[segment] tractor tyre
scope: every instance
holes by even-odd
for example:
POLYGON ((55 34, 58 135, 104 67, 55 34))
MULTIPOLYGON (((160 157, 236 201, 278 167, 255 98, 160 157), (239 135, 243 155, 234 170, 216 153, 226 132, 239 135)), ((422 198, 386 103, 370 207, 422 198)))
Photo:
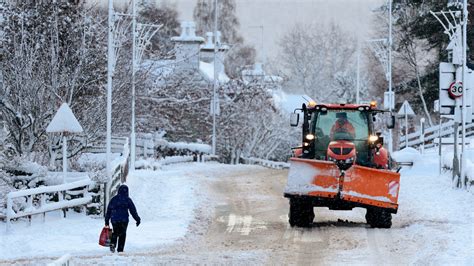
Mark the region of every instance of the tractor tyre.
POLYGON ((289 220, 290 226, 295 227, 293 226, 302 227, 309 227, 313 221, 315 216, 313 206, 309 203, 303 200, 295 199, 290 199, 289 220))
POLYGON ((367 209, 366 218, 367 223, 373 228, 390 228, 392 224, 392 218, 391 213, 385 210, 381 209, 367 209))

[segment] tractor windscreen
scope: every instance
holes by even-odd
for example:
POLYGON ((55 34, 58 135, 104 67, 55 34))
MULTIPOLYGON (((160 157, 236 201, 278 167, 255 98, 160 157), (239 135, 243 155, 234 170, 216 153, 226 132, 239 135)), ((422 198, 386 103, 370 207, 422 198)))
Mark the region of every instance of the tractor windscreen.
POLYGON ((311 130, 315 137, 314 147, 316 159, 325 159, 328 146, 330 141, 346 140, 354 143, 357 151, 357 161, 367 161, 367 153, 368 151, 367 142, 369 134, 369 117, 367 112, 356 110, 348 110, 328 109, 327 111, 314 113, 311 124, 311 130))

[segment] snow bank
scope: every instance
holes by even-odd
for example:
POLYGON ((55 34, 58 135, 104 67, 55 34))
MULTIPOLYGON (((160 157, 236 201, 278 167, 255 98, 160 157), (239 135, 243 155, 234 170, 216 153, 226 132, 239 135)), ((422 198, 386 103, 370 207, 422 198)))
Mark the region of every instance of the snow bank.
POLYGON ((157 160, 155 159, 150 158, 137 160, 135 164, 136 169, 142 169, 157 170, 161 169, 161 166, 176 163, 192 162, 194 160, 193 156, 170 156, 168 157, 162 158, 157 160))
POLYGON ((421 159, 421 154, 416 149, 409 147, 408 147, 399 151, 393 152, 391 156, 396 162, 401 163, 414 163, 419 160, 421 159))
MULTIPOLYGON (((474 149, 469 146, 465 151, 467 159, 466 160, 466 166, 465 173, 468 179, 469 180, 474 181, 474 149)), ((442 152, 442 167, 448 169, 452 170, 453 169, 453 165, 454 151, 450 150, 442 152)), ((459 148, 460 152, 461 148, 459 148)))

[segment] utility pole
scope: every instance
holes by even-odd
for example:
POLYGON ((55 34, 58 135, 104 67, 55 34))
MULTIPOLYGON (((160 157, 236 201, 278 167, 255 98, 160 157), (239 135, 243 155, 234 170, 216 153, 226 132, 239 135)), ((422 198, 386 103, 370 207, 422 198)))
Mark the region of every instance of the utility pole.
MULTIPOLYGON (((391 99, 395 97, 395 96, 393 92, 392 91, 392 0, 389 0, 389 27, 388 48, 388 75, 389 89, 390 101, 389 108, 390 114, 392 111, 392 103, 396 99, 391 99)), ((389 129, 389 152, 392 153, 393 151, 393 140, 392 129, 389 129)))
POLYGON ((218 48, 217 37, 218 5, 217 7, 218 2, 219 1, 215 0, 214 5, 215 12, 214 17, 214 77, 213 88, 212 111, 213 126, 212 131, 212 154, 216 156, 216 124, 217 102, 217 98, 216 94, 218 85, 218 73, 219 75, 217 68, 217 58, 218 48))

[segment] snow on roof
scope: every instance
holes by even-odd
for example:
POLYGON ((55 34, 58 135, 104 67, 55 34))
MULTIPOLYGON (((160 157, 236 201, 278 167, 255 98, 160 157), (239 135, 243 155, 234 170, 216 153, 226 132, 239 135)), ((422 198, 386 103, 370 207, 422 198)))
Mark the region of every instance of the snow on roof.
MULTIPOLYGON (((202 74, 205 75, 206 79, 211 80, 215 79, 214 78, 214 63, 208 63, 200 61, 199 68, 202 74)), ((229 78, 225 73, 226 72, 221 71, 218 76, 219 83, 220 82, 225 83, 229 82, 230 79, 229 78)))
POLYGON ((54 133, 66 132, 69 133, 79 133, 83 132, 83 129, 74 115, 67 103, 63 103, 57 112, 48 126, 45 132, 54 133))
POLYGON ((195 27, 196 29, 195 23, 192 21, 182 21, 181 24, 181 35, 177 37, 170 38, 174 41, 180 41, 199 42, 204 42, 204 38, 195 35, 195 27))
POLYGON ((249 82, 256 79, 256 80, 260 80, 269 83, 281 83, 283 82, 283 78, 279 76, 273 75, 267 75, 264 70, 263 68, 263 64, 258 62, 254 64, 253 68, 250 68, 242 70, 242 76, 244 80, 244 81, 249 82))
POLYGON ((293 109, 301 108, 303 103, 307 103, 308 102, 304 98, 309 99, 311 98, 306 95, 302 94, 289 94, 281 90, 278 90, 273 92, 273 98, 275 102, 275 104, 281 108, 284 112, 291 113, 295 110, 293 109))

